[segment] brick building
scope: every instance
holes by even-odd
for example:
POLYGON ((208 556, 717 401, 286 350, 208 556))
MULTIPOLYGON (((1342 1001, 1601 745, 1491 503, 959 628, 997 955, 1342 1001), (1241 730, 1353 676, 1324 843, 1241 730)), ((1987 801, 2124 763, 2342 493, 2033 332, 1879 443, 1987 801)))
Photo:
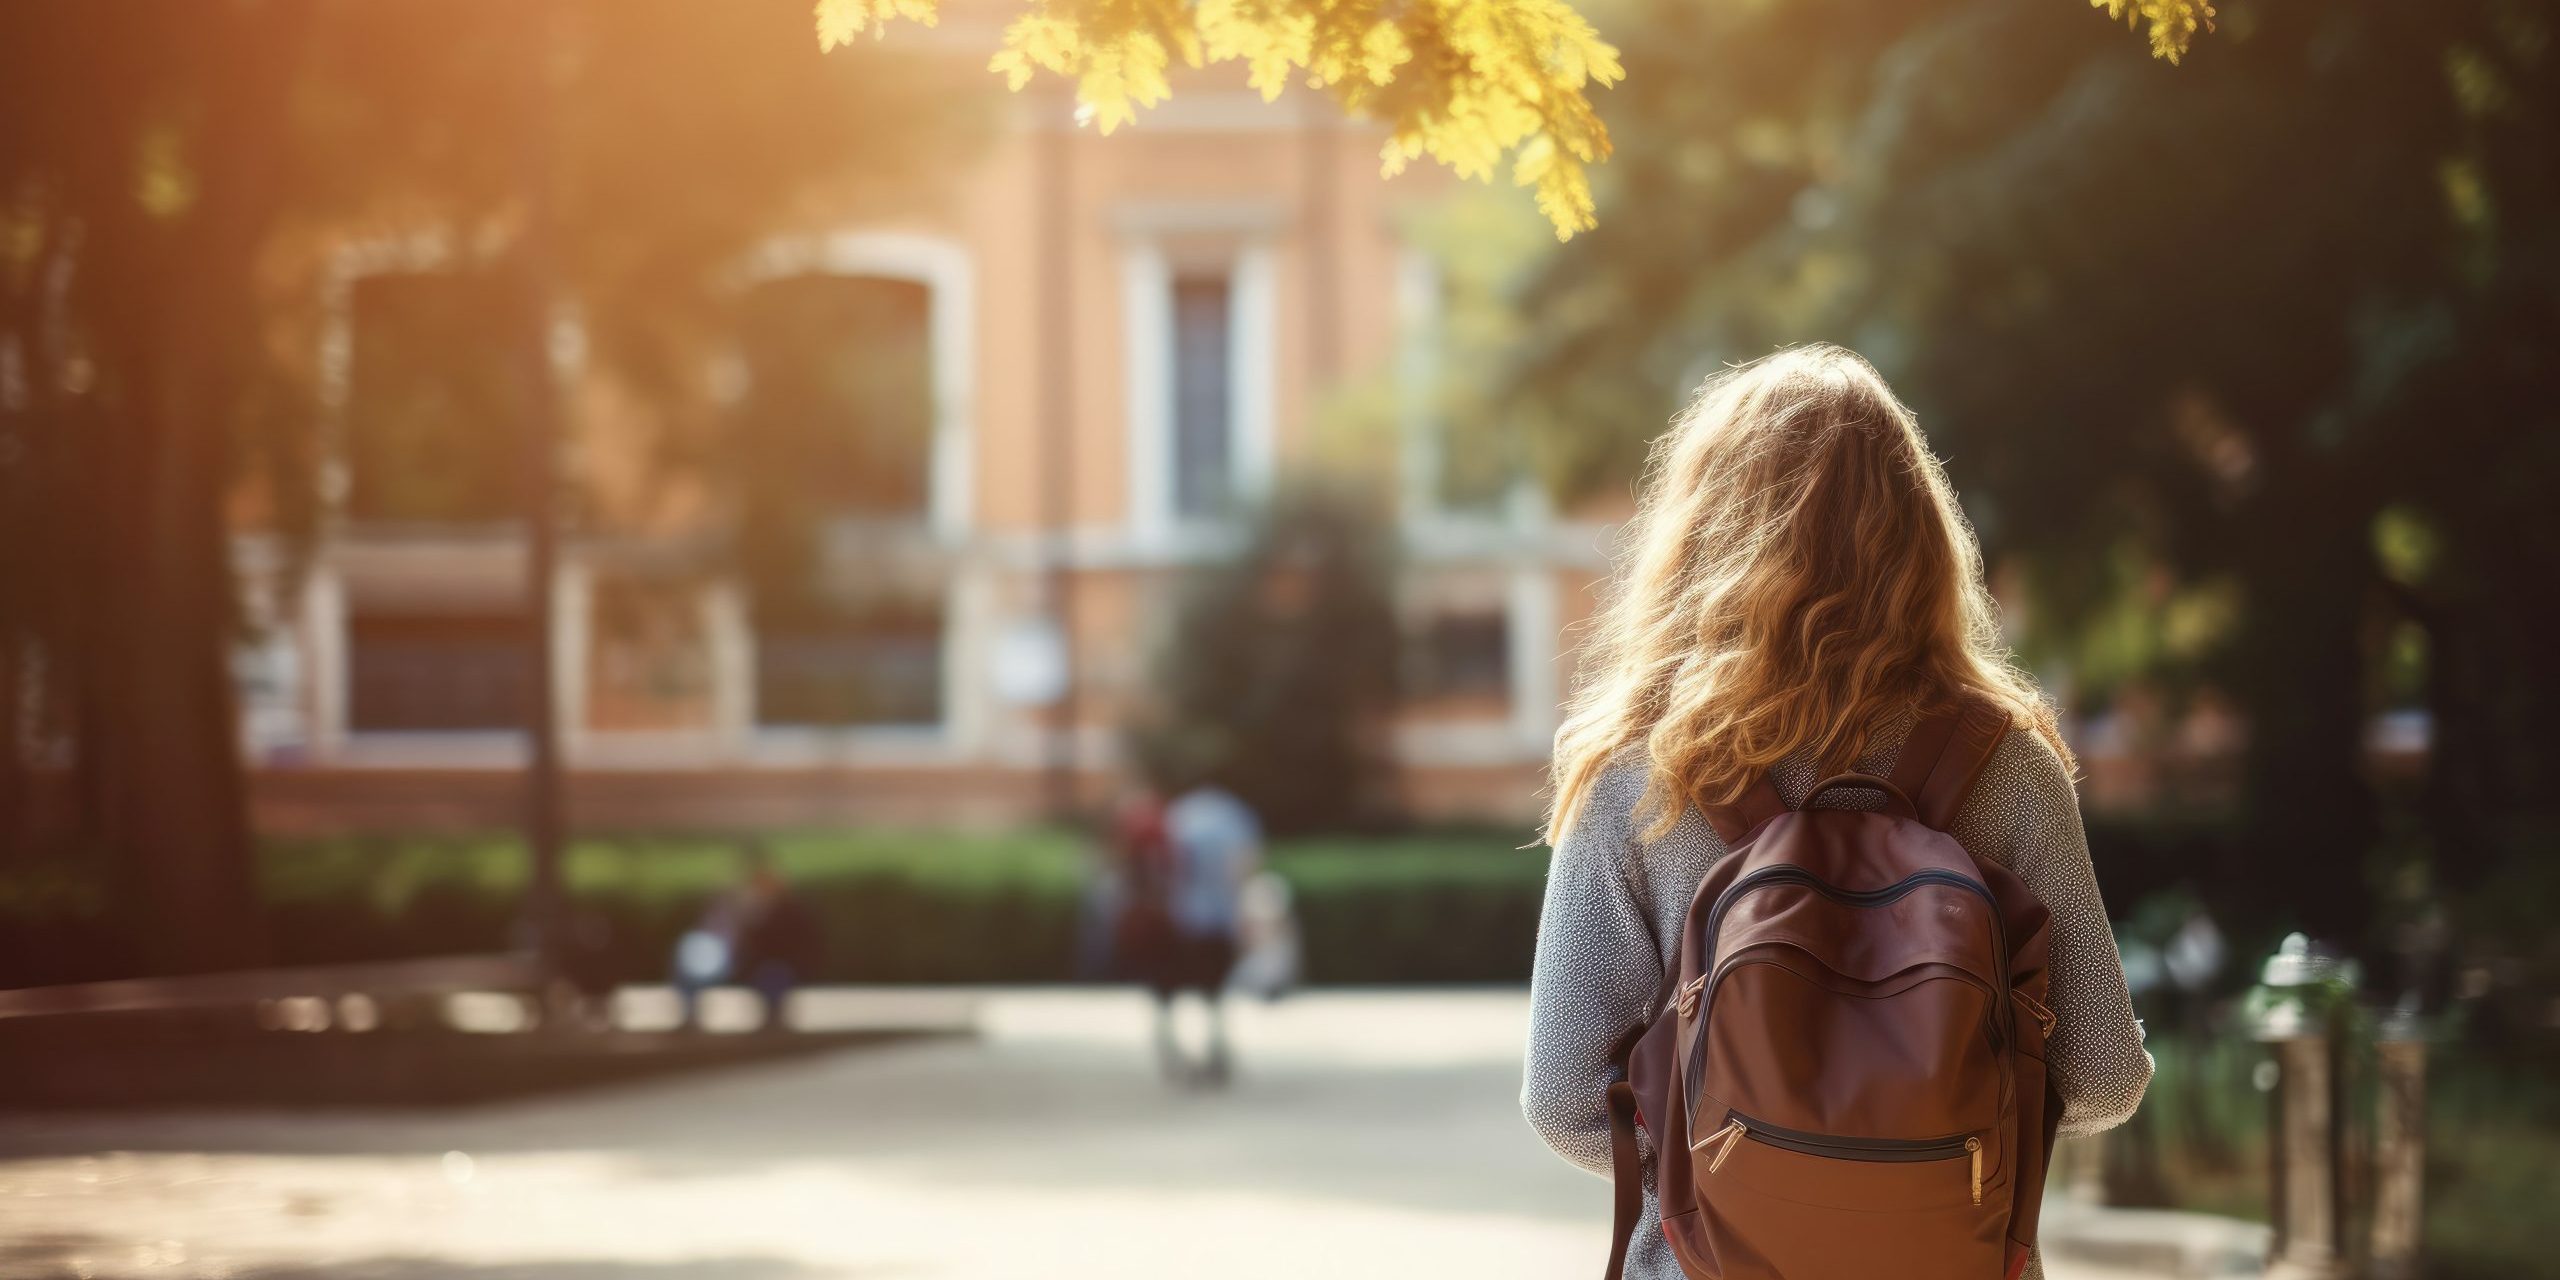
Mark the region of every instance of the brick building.
MULTIPOLYGON (((1062 774, 1093 796, 1121 766, 1120 719, 1146 678, 1177 574, 1236 546, 1241 512, 1315 448, 1317 410, 1332 387, 1419 378, 1431 365, 1439 270, 1409 231, 1418 206, 1447 189, 1436 171, 1382 180, 1376 132, 1301 91, 1266 104, 1236 77, 1206 72, 1112 137, 1078 126, 1063 96, 1006 95, 982 67, 996 27, 947 16, 943 27, 892 36, 950 64, 955 92, 985 95, 989 127, 928 189, 767 242, 738 265, 739 333, 705 375, 789 464, 747 491, 820 506, 811 608, 773 608, 705 549, 721 507, 629 460, 650 413, 644 397, 587 369, 574 305, 552 334, 553 362, 568 389, 572 502, 551 595, 552 659, 573 822, 588 828, 1024 821, 1044 811, 1062 774)), ((239 663, 259 822, 273 830, 506 826, 518 819, 529 670, 525 532, 494 493, 514 455, 501 434, 453 438, 501 415, 446 363, 484 338, 469 320, 467 253, 426 230, 348 240, 328 258, 316 358, 330 455, 319 541, 293 573, 282 542, 251 527, 237 543, 260 632, 239 663)), ((1416 815, 1529 818, 1566 672, 1559 641, 1603 571, 1607 519, 1553 512, 1529 486, 1457 502, 1441 482, 1440 426, 1415 407, 1396 424, 1398 603, 1412 659, 1392 744, 1416 815)))

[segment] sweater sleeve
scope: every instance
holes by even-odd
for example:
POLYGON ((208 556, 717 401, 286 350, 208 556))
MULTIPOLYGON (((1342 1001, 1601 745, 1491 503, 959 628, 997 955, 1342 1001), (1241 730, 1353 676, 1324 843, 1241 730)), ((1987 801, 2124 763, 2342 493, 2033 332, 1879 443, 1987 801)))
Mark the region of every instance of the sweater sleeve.
POLYGON ((2063 1105, 2059 1126, 2064 1136, 2085 1136, 2128 1120, 2141 1101, 2154 1068, 2129 998, 2122 962, 2099 890, 2074 787, 2065 764, 2051 746, 2035 733, 2015 730, 1997 748, 1953 827, 1965 847, 2016 871, 2051 914, 2050 1005, 2057 1019, 2047 1058, 2063 1105))
POLYGON ((1597 781, 1566 837, 1553 852, 1538 933, 1531 987, 1531 1019, 1522 1093, 1523 1114, 1549 1148, 1592 1173, 1609 1176, 1611 1155, 1605 1092, 1620 1075, 1608 1052, 1623 1035, 1645 1020, 1665 964, 1636 885, 1634 821, 1643 781, 1631 771, 1612 769, 1597 781))

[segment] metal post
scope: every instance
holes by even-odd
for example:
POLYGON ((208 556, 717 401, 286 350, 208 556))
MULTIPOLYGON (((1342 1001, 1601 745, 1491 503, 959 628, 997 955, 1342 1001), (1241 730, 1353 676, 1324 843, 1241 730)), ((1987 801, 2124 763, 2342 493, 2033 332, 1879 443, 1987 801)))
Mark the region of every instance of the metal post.
POLYGON ((525 918, 533 946, 549 959, 558 941, 560 918, 561 770, 554 658, 561 397, 552 352, 556 289, 551 255, 554 217, 552 182, 558 7, 546 0, 532 16, 532 38, 526 41, 525 123, 520 133, 520 179, 526 214, 517 266, 523 315, 531 336, 525 364, 523 443, 526 481, 528 652, 528 758, 525 820, 531 875, 525 918))
POLYGON ((2377 1074, 2371 1269, 2376 1280, 2408 1280, 2420 1273, 2423 1217, 2423 1177, 2425 1153, 2426 1044, 2408 1018, 2387 1019, 2376 1046, 2377 1074))
POLYGON ((2315 952, 2303 934, 2290 935, 2264 967, 2260 988, 2271 999, 2257 1029, 2259 1039, 2269 1044, 2279 1074, 2271 1102, 2271 1217, 2274 1235, 2269 1280, 2331 1280, 2344 1274, 2338 1127, 2338 1082, 2328 995, 2340 987, 2352 988, 2353 970, 2315 952))
POLYGON ((2274 1255, 2267 1275, 2285 1280, 2324 1280, 2341 1274, 2335 1131, 2335 1077, 2330 1038, 2323 1034, 2302 1034, 2273 1042, 2279 1073, 2272 1138, 2274 1255))

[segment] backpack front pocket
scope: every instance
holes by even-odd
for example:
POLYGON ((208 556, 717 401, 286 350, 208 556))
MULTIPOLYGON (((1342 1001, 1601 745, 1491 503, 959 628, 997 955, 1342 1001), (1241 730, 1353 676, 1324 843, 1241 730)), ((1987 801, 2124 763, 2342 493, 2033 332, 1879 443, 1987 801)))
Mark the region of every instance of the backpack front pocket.
MULTIPOLYGON (((1706 1177, 1719 1175, 1738 1147, 1747 1142, 1820 1159, 1858 1163, 1944 1165, 1962 1161, 1963 1185, 1970 1205, 1983 1204, 1987 1146, 1981 1136, 1969 1134, 1926 1139, 1868 1138, 1808 1133, 1752 1119, 1730 1111, 1725 1126, 1691 1145, 1693 1154, 1704 1157, 1706 1177)), ((1817 1169, 1826 1180, 1839 1177, 1844 1171, 1817 1169)), ((1843 1208, 1872 1207, 1854 1199, 1843 1208)), ((1939 1189, 1960 1184, 1942 1178, 1939 1189)))
POLYGON ((1990 1143, 1980 1133, 1921 1139, 1872 1139, 1803 1133, 1732 1114, 1726 1124, 1692 1147, 1700 1212, 1684 1225, 1686 1264, 1714 1280, 1794 1280, 1801 1277, 1890 1276, 1915 1280, 1993 1280, 2001 1274, 2009 1201, 1992 1176, 1990 1143))

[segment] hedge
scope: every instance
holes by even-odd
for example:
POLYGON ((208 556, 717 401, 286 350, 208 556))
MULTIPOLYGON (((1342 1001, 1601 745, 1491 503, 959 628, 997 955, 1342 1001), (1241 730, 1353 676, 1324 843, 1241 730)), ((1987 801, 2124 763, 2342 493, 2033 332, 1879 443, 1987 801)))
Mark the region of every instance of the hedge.
MULTIPOLYGON (((757 840, 822 923, 829 949, 820 981, 1039 982, 1070 978, 1090 861, 1075 836, 1054 830, 991 835, 833 830, 769 835, 757 840)), ((1510 847, 1500 835, 1293 840, 1274 847, 1271 866, 1292 886, 1306 947, 1309 980, 1320 983, 1514 981, 1527 973, 1545 864, 1544 851, 1510 847)), ((290 963, 330 963, 502 946, 508 941, 529 875, 521 845, 507 837, 276 842, 264 851, 264 886, 281 960, 290 963)), ((579 911, 606 924, 610 969, 629 981, 658 978, 675 939, 737 874, 740 842, 681 837, 579 840, 564 852, 563 881, 579 911)))
MULTIPOLYGON (((821 981, 1036 981, 1064 976, 1070 960, 1084 863, 1075 841, 1059 833, 1035 832, 988 836, 849 831, 769 835, 757 840, 821 922, 829 949, 821 981)), ((287 963, 325 963, 501 947, 510 941, 531 873, 522 845, 510 837, 274 842, 263 853, 264 888, 279 956, 287 963)), ((739 878, 741 842, 696 838, 596 838, 576 841, 563 852, 562 876, 569 898, 581 915, 605 924, 607 967, 625 981, 662 978, 675 939, 697 918, 706 900, 739 878)))
MULTIPOLYGON (((1089 858, 1078 835, 1061 830, 972 833, 825 829, 756 836, 821 920, 830 950, 820 981, 1041 982, 1071 978, 1089 858)), ((1294 839, 1275 846, 1271 865, 1293 886, 1312 983, 1517 982, 1528 974, 1547 858, 1544 849, 1519 847, 1523 832, 1491 831, 1294 839)), ((263 889, 279 963, 319 964, 498 948, 510 944, 530 871, 520 843, 510 835, 272 840, 261 848, 263 889)), ((563 881, 580 912, 606 925, 609 970, 627 981, 661 978, 673 943, 711 895, 736 879, 743 839, 598 835, 576 841, 564 852, 563 881)), ((0 984, 67 981, 121 972, 98 920, 99 897, 74 876, 27 868, 0 876, 0 984)), ((2124 911, 2146 892, 2225 862, 2228 840, 2207 825, 2146 825, 2092 830, 2111 904, 2124 911)))

